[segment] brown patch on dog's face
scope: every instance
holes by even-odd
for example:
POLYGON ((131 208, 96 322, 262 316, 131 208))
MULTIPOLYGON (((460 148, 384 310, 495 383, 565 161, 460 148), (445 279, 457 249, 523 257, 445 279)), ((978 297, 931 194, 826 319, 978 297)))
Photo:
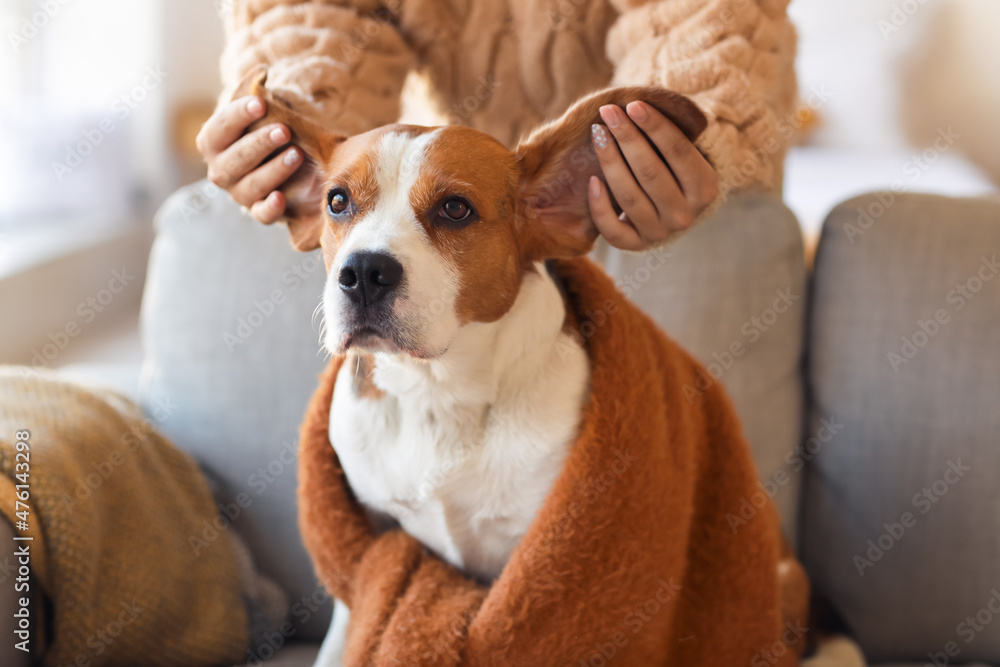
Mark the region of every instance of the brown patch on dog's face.
POLYGON ((455 309, 460 323, 496 321, 510 309, 518 293, 526 262, 519 240, 520 221, 517 216, 517 169, 512 153, 491 137, 467 128, 444 127, 425 152, 421 177, 410 192, 411 205, 431 240, 444 259, 453 265, 460 276, 455 309), (462 211, 465 206, 466 214, 462 220, 452 220, 448 211, 453 208, 462 211))
POLYGON ((324 224, 320 240, 325 265, 329 275, 338 249, 351 230, 354 222, 373 206, 378 196, 378 187, 376 172, 378 156, 375 147, 379 136, 389 129, 385 128, 345 139, 322 168, 323 216, 324 224), (343 187, 348 193, 354 212, 348 219, 340 220, 331 217, 326 209, 330 191, 337 187, 343 187))

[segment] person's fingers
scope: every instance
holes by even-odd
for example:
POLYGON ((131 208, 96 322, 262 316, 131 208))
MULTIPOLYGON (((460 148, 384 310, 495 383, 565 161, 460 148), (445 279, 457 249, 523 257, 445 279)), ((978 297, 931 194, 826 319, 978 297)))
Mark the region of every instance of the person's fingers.
POLYGON ((621 220, 612 205, 609 194, 600 179, 596 176, 591 176, 588 185, 588 202, 591 216, 599 233, 605 238, 610 245, 623 250, 641 250, 645 244, 634 227, 629 222, 621 220))
MULTIPOLYGON (((592 127, 592 141, 605 178, 605 183, 619 205, 636 227, 640 234, 644 233, 646 227, 655 224, 658 216, 655 208, 632 174, 616 143, 605 127, 595 123, 592 127)), ((615 107, 623 118, 625 113, 615 107)))
POLYGON ((290 141, 290 133, 284 125, 274 124, 260 128, 241 138, 209 162, 208 177, 217 186, 230 190, 277 148, 290 141))
POLYGON ((235 201, 248 207, 261 200, 277 189, 298 169, 302 162, 302 155, 301 150, 293 146, 249 173, 236 183, 230 190, 230 194, 235 201))
POLYGON ((285 211, 286 201, 283 193, 277 190, 272 192, 265 198, 254 203, 250 208, 251 215, 260 222, 266 224, 270 224, 275 222, 282 218, 285 211))
POLYGON ((207 159, 223 151, 238 139, 252 122, 262 117, 265 111, 264 102, 258 96, 248 96, 231 101, 217 110, 202 127, 196 139, 196 145, 200 153, 207 159))
POLYGON ((686 199, 696 206, 706 206, 714 201, 718 193, 718 177, 716 171, 695 146, 676 125, 657 110, 644 102, 634 101, 627 105, 626 110, 629 115, 649 138, 661 153, 675 176, 686 199))
MULTIPOLYGON (((652 202, 658 213, 660 221, 672 220, 682 227, 691 222, 684 218, 689 206, 674 175, 663 159, 656 151, 647 136, 642 132, 627 118, 620 118, 618 127, 613 129, 617 142, 630 169, 638 182, 652 202)), ((660 114, 656 110, 647 106, 628 111, 630 116, 634 113, 641 114, 647 110, 660 114)), ((618 107, 611 107, 608 112, 621 116, 618 107)))

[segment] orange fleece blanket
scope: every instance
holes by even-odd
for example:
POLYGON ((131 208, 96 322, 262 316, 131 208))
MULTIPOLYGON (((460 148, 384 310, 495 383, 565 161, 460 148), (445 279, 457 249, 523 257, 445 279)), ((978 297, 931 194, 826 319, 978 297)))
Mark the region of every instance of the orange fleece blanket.
POLYGON ((683 388, 697 386, 701 365, 662 333, 652 321, 616 291, 609 277, 587 259, 553 262, 551 268, 565 284, 568 305, 591 361, 592 387, 578 440, 548 499, 498 579, 490 585, 473 582, 401 530, 376 535, 350 489, 328 437, 329 410, 340 360, 334 360, 321 379, 302 426, 299 499, 301 530, 322 582, 351 609, 344 665, 396 665, 553 667, 559 665, 680 665, 702 667, 746 665, 795 665, 804 643, 807 587, 797 563, 786 556, 774 508, 765 506, 752 521, 733 529, 725 518, 756 490, 757 472, 732 404, 716 382, 691 403, 683 388))

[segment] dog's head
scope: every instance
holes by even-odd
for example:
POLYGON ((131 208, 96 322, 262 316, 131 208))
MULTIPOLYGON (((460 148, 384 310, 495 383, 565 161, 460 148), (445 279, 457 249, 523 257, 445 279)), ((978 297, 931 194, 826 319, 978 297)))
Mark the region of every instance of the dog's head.
POLYGON ((445 353, 459 328, 468 323, 497 321, 512 307, 525 273, 541 260, 573 257, 588 253, 598 235, 588 208, 587 183, 601 170, 590 142, 590 125, 600 121, 599 106, 642 100, 664 112, 693 140, 706 126, 705 116, 686 98, 659 88, 616 88, 598 92, 577 102, 559 119, 540 127, 511 151, 486 134, 464 127, 385 126, 353 137, 336 136, 295 111, 287 101, 265 87, 266 70, 261 67, 248 75, 235 95, 257 94, 267 101, 267 115, 255 124, 285 122, 307 159, 285 188, 287 222, 293 245, 301 251, 321 247, 328 275, 323 304, 327 328, 323 344, 336 355, 353 348, 404 353, 420 358, 433 358, 445 353))

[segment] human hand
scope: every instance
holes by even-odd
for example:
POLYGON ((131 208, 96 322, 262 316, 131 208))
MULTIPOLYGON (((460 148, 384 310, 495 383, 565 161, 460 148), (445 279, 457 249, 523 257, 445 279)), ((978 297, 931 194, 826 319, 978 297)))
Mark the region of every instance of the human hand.
POLYGON ((285 211, 286 201, 283 193, 278 189, 302 165, 302 151, 292 145, 263 164, 264 159, 289 142, 291 136, 288 127, 279 123, 266 125, 247 133, 247 127, 265 115, 265 103, 257 96, 247 96, 232 101, 220 107, 204 125, 198 135, 196 145, 208 165, 208 177, 211 182, 227 191, 236 202, 249 208, 252 215, 260 222, 267 224, 280 220, 285 211))
POLYGON ((701 213, 714 202, 718 194, 718 177, 716 171, 674 123, 644 101, 633 101, 624 109, 615 105, 605 105, 599 109, 605 125, 592 125, 592 141, 606 180, 592 176, 588 185, 590 212, 598 230, 612 246, 626 250, 644 250, 662 243, 676 232, 689 228, 701 213), (620 217, 613 209, 611 195, 623 211, 620 217))

